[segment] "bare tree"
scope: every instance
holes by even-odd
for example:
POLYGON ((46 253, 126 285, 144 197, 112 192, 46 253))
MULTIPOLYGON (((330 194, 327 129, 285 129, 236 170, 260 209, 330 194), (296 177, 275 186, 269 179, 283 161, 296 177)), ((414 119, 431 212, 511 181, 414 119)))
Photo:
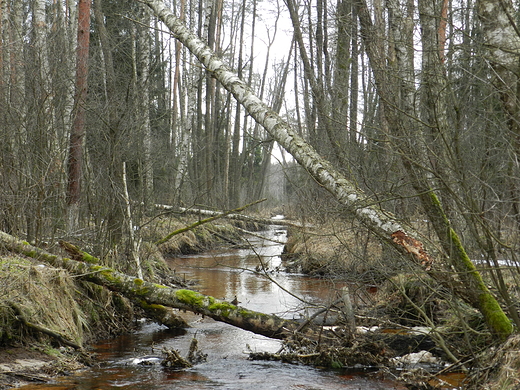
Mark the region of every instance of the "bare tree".
MULTIPOLYGON (((220 59, 196 36, 186 29, 183 25, 160 0, 146 0, 145 2, 176 36, 235 97, 248 111, 255 120, 262 124, 267 131, 324 187, 335 196, 337 200, 348 208, 356 218, 379 237, 392 245, 402 254, 441 283, 451 289, 456 295, 470 303, 482 313, 491 332, 498 338, 506 338, 513 330, 511 323, 492 294, 488 290, 481 277, 465 252, 461 242, 447 219, 437 196, 426 186, 427 191, 423 196, 425 210, 437 226, 437 233, 445 252, 440 252, 428 242, 421 242, 418 235, 412 229, 404 227, 398 220, 371 204, 371 200, 328 162, 323 159, 276 114, 257 98, 247 86, 236 75, 229 71, 220 59), (459 271, 456 278, 443 270, 443 264, 447 262, 459 271), (462 283, 457 277, 463 278, 462 283)), ((357 11, 360 19, 363 36, 371 61, 375 60, 376 47, 369 34, 373 26, 368 10, 363 3, 357 2, 357 11)), ((388 93, 390 87, 382 68, 377 68, 376 80, 378 86, 388 93)), ((418 188, 425 182, 421 176, 414 176, 418 188)), ((382 95, 387 99, 393 95, 382 95)), ((413 175, 417 172, 410 170, 413 175)))
POLYGON ((73 126, 70 134, 69 157, 68 161, 67 216, 67 231, 73 232, 79 227, 79 207, 81 196, 82 164, 83 164, 83 149, 85 134, 85 122, 87 98, 87 90, 88 64, 90 40, 90 12, 91 0, 80 0, 78 7, 77 52, 76 53, 76 75, 75 112, 73 126))

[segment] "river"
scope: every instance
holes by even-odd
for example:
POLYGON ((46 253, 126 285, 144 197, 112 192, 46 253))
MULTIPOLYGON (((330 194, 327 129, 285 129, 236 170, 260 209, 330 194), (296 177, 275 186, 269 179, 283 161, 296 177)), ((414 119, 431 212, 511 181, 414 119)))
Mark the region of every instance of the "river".
MULTIPOLYGON (((182 313, 190 325, 187 330, 173 332, 162 326, 143 321, 138 331, 94 346, 100 366, 61 377, 50 383, 21 387, 25 390, 33 389, 76 390, 109 389, 256 389, 300 389, 307 390, 328 389, 405 389, 394 382, 378 379, 369 373, 324 369, 286 363, 248 360, 248 351, 260 351, 275 352, 280 348, 280 342, 190 313, 182 313), (207 356, 207 361, 185 370, 174 370, 163 367, 159 364, 134 364, 141 359, 147 359, 151 363, 157 363, 163 348, 178 350, 182 356, 186 356, 193 336, 197 338, 199 347, 207 356)), ((308 307, 292 294, 311 302, 327 302, 335 299, 342 284, 328 280, 322 280, 283 272, 280 256, 287 233, 283 228, 273 227, 260 233, 265 239, 255 237, 249 238, 253 249, 233 249, 217 250, 197 255, 168 259, 169 265, 179 275, 195 282, 194 288, 203 293, 230 300, 236 296, 242 306, 261 312, 272 313, 288 318, 298 318, 300 310, 308 307), (252 272, 262 264, 270 278, 252 272)))

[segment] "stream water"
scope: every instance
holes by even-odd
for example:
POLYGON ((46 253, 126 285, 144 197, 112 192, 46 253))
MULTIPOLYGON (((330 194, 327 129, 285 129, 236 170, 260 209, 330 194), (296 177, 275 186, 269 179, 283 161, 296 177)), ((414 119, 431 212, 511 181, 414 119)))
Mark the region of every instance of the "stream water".
MULTIPOLYGON (((94 351, 101 363, 100 367, 74 373, 69 376, 58 378, 51 383, 27 386, 22 389, 73 389, 80 390, 103 389, 260 389, 405 389, 395 383, 378 379, 366 373, 343 370, 329 370, 278 362, 248 361, 248 351, 260 351, 275 352, 280 348, 280 342, 190 313, 182 313, 190 325, 187 330, 173 332, 164 327, 145 321, 137 332, 96 345, 94 351), (182 356, 186 356, 193 336, 197 338, 199 347, 207 356, 207 361, 185 370, 174 370, 162 367, 157 362, 163 348, 178 350, 182 356), (148 359, 149 364, 135 364, 139 359, 148 359)), ((252 249, 228 249, 168 260, 171 267, 179 275, 196 282, 194 288, 203 293, 230 300, 236 296, 242 306, 261 312, 272 313, 288 318, 298 318, 300 310, 307 306, 292 294, 311 302, 324 302, 335 300, 342 285, 331 281, 310 278, 302 275, 288 274, 280 270, 283 244, 270 241, 271 238, 283 243, 286 234, 285 230, 275 227, 260 233, 267 239, 251 238, 252 249), (275 282, 252 271, 263 265, 275 282)))

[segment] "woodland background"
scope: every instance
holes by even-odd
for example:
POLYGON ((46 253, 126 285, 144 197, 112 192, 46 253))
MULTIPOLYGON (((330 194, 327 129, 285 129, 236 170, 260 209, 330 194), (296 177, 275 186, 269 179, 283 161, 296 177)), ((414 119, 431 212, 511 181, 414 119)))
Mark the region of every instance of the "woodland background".
MULTIPOLYGON (((499 260, 516 260, 520 219, 518 69, 518 11, 509 1, 371 1, 357 0, 284 2, 182 0, 165 3, 280 115, 307 141, 383 209, 394 213, 402 220, 420 224, 426 232, 431 221, 420 200, 424 181, 437 193, 450 220, 471 256, 497 265, 499 260)), ((269 207, 282 207, 294 217, 328 218, 342 213, 342 208, 291 159, 281 153, 272 139, 145 7, 137 1, 7 0, 1 1, 0 94, 0 229, 38 243, 92 228, 104 251, 120 243, 128 233, 125 221, 128 198, 136 227, 155 203, 227 209, 267 196, 269 207)))

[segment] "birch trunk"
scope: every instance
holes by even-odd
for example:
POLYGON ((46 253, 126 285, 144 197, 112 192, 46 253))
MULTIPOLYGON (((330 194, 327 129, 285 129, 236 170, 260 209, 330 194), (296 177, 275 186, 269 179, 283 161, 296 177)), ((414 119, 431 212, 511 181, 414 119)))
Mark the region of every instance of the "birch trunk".
POLYGON ((142 176, 144 180, 143 189, 143 200, 147 206, 153 203, 153 191, 154 185, 153 181, 154 175, 152 157, 152 137, 150 117, 150 36, 149 28, 150 26, 150 17, 148 8, 142 6, 142 16, 141 20, 142 24, 138 29, 138 41, 139 55, 138 64, 140 71, 140 76, 138 80, 139 89, 138 94, 139 107, 138 118, 141 118, 141 133, 143 145, 142 144, 143 151, 142 176))
MULTIPOLYGON (((289 125, 259 99, 244 82, 233 73, 228 68, 198 37, 190 32, 160 0, 143 0, 167 26, 179 41, 183 43, 227 90, 231 92, 257 122, 261 124, 271 136, 291 154, 308 172, 361 222, 380 238, 390 243, 401 253, 440 282, 448 287, 461 298, 467 301, 482 313, 491 332, 499 338, 504 338, 511 334, 513 330, 511 323, 504 313, 496 300, 487 289, 480 275, 466 254, 455 232, 450 228, 447 219, 434 194, 427 192, 430 202, 428 211, 436 216, 440 226, 449 228, 440 239, 445 245, 453 244, 456 252, 448 251, 449 255, 440 253, 431 243, 419 241, 419 235, 410 228, 405 228, 396 218, 375 205, 367 196, 327 161, 321 158, 317 152, 292 130, 289 125), (443 271, 443 263, 449 263, 447 256, 453 256, 452 264, 456 263, 466 276, 464 281, 471 280, 471 284, 466 286, 458 280, 456 275, 443 271)), ((366 37, 366 27, 373 27, 365 5, 358 2, 357 9, 362 26, 364 21, 364 40, 366 37)), ((384 76, 383 69, 379 69, 378 74, 384 76)), ((380 84, 383 80, 375 80, 380 84)))

